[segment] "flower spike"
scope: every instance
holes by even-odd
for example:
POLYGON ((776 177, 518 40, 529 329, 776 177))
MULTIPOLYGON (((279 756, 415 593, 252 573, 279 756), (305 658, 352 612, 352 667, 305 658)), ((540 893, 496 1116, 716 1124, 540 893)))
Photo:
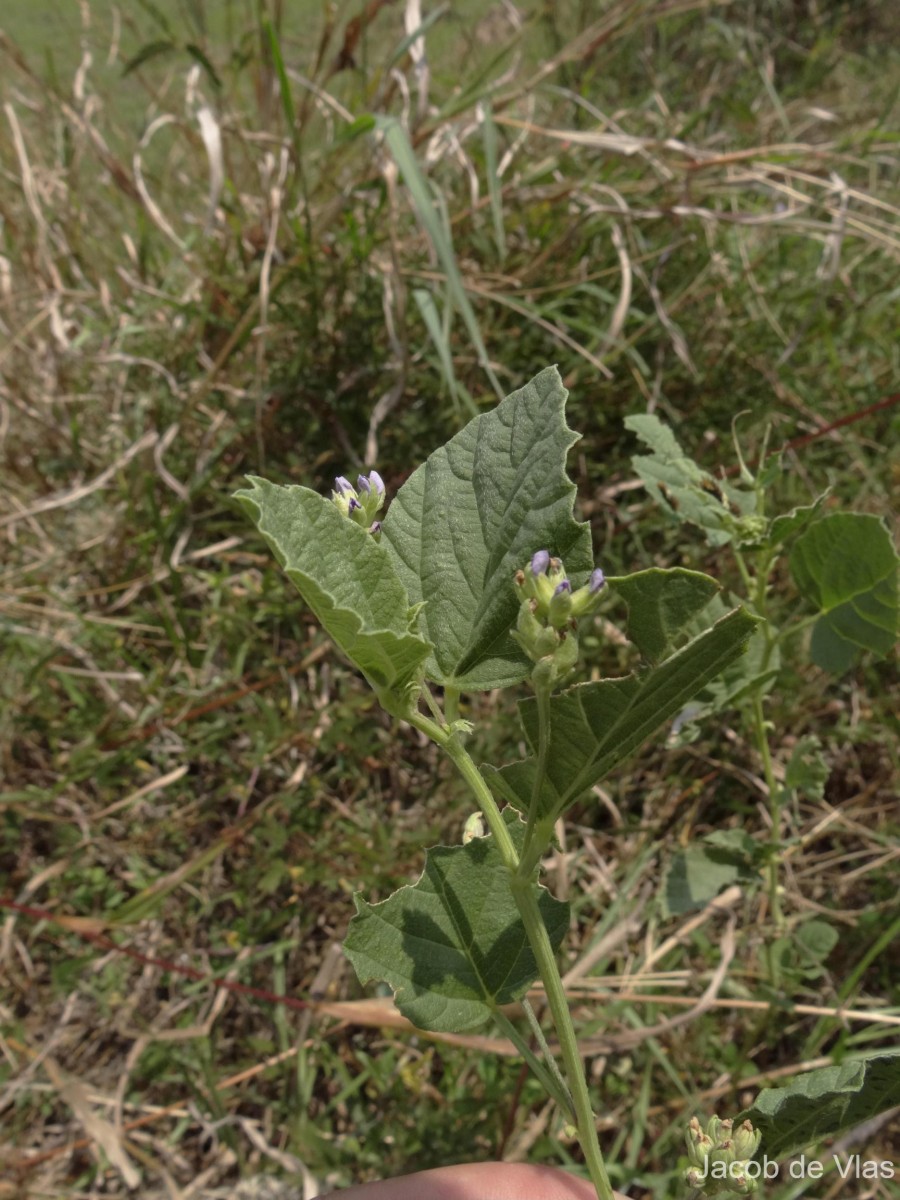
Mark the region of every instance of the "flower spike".
MULTIPOLYGON (((335 489, 332 494, 332 499, 342 514, 368 529, 372 526, 376 516, 383 506, 385 498, 385 486, 377 471, 371 471, 368 477, 360 474, 357 481, 358 487, 354 488, 345 476, 337 476, 335 480, 335 489)), ((380 532, 380 523, 375 522, 379 528, 374 531, 377 536, 380 532)))

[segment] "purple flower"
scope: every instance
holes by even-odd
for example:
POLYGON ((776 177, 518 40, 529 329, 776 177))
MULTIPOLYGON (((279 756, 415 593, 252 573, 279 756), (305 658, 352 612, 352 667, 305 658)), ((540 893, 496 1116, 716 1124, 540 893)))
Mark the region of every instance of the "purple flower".
POLYGON ((371 470, 369 477, 369 484, 373 487, 379 495, 384 496, 385 492, 385 486, 382 479, 376 470, 371 470))
POLYGON ((338 476, 335 480, 335 486, 336 490, 339 494, 354 493, 354 490, 352 486, 346 478, 342 476, 338 476))
POLYGON ((358 475, 358 489, 367 493, 371 493, 371 488, 369 480, 365 475, 358 475))
POLYGON ((602 568, 596 568, 591 575, 589 583, 589 591, 591 595, 595 595, 602 589, 605 584, 605 576, 602 568))
POLYGON ((571 593, 572 589, 572 585, 568 579, 563 579, 556 587, 553 594, 556 596, 566 593, 571 593))
POLYGON ((351 498, 349 502, 348 508, 348 512, 352 513, 356 510, 361 510, 362 506, 357 499, 351 498))
POLYGON ((375 521, 370 527, 370 531, 373 535, 377 535, 381 533, 382 527, 382 523, 379 521, 375 521))
POLYGON ((531 568, 532 574, 536 577, 547 572, 550 564, 550 553, 545 549, 536 552, 533 556, 531 562, 531 568))

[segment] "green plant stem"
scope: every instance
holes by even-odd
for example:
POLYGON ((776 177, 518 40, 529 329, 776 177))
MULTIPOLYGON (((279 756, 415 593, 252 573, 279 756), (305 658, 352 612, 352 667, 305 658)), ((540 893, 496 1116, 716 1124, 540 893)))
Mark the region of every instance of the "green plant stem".
POLYGON ((458 736, 420 713, 411 713, 405 718, 416 728, 423 732, 446 752, 469 785, 477 800, 504 864, 511 873, 515 873, 519 866, 519 857, 509 832, 491 792, 474 762, 458 736))
POLYGON ((771 819, 770 842, 770 857, 768 865, 768 891, 773 921, 777 930, 781 931, 785 923, 781 906, 779 884, 779 855, 781 843, 781 791, 774 775, 773 764, 763 709, 762 697, 759 692, 754 692, 752 699, 752 718, 758 749, 762 759, 765 780, 769 794, 769 804, 771 819))
POLYGON ((511 876, 511 885, 544 986, 548 1004, 556 1028, 565 1073, 573 1101, 577 1131, 590 1176, 600 1200, 613 1200, 613 1192, 600 1148, 583 1065, 564 989, 549 936, 538 907, 537 892, 532 881, 511 876))
POLYGON ((444 749, 470 787, 478 802, 502 859, 509 872, 510 887, 523 923, 542 981, 559 1042, 568 1089, 571 1095, 576 1127, 590 1176, 600 1200, 613 1200, 613 1192, 600 1148, 583 1065, 563 985, 550 938, 538 906, 538 891, 532 876, 523 877, 520 871, 520 861, 506 825, 487 784, 459 737, 450 733, 420 713, 412 713, 406 718, 444 749))
MULTIPOLYGON (((512 1041, 547 1092, 556 1102, 571 1121, 575 1121, 575 1112, 571 1097, 554 1058, 546 1051, 546 1062, 537 1056, 517 1028, 498 1008, 494 1013, 494 1019, 501 1031, 512 1041)), ((541 1033, 541 1044, 544 1048, 546 1044, 541 1033)))
MULTIPOLYGON (((780 893, 780 863, 782 808, 781 804, 782 792, 775 778, 771 748, 764 714, 762 693, 757 687, 751 694, 751 717, 758 750, 762 760, 764 776, 769 796, 770 823, 770 853, 767 871, 769 904, 773 922, 778 932, 783 932, 784 922, 780 893)), ((767 615, 767 600, 769 579, 776 555, 772 548, 764 547, 757 558, 755 577, 751 575, 740 552, 735 548, 735 558, 751 602, 756 612, 763 620, 762 631, 766 642, 761 663, 761 674, 765 673, 777 641, 767 615)), ((774 962, 770 964, 773 983, 777 982, 774 962)))
POLYGON ((523 858, 528 856, 534 834, 546 772, 550 738, 550 699, 552 688, 551 681, 534 677, 534 686, 538 717, 539 729, 538 751, 535 774, 529 806, 523 850, 523 858))
POLYGON ((527 1019, 549 1069, 561 1092, 564 1099, 559 1106, 568 1114, 571 1121, 575 1120, 576 1116, 571 1094, 554 1055, 549 1046, 539 1021, 530 1002, 526 995, 521 1003, 527 1019))

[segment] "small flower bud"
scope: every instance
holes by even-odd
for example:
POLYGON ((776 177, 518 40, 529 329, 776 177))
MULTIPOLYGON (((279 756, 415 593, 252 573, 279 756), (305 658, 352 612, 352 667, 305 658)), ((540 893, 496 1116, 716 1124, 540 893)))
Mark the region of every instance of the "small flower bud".
POLYGON ((377 472, 373 471, 367 476, 359 474, 357 491, 344 476, 338 476, 335 480, 335 487, 332 498, 339 510, 346 516, 367 528, 371 526, 376 515, 383 506, 385 495, 384 484, 377 472))
POLYGON ((374 521, 369 529, 369 532, 376 541, 380 540, 382 529, 382 525, 380 521, 374 521))
POLYGON ((560 630, 564 629, 568 622, 572 613, 572 592, 571 583, 565 578, 557 585, 549 602, 547 618, 550 624, 556 629, 560 630))
POLYGON ((696 1167, 701 1168, 705 1167, 708 1155, 713 1148, 714 1144, 710 1138, 702 1131, 698 1123, 696 1136, 688 1135, 687 1142, 688 1157, 691 1164, 696 1167))
POLYGON ((735 1162, 734 1142, 730 1138, 726 1138, 716 1144, 709 1154, 708 1158, 710 1163, 721 1163, 728 1167, 735 1162))
POLYGON ((726 1130, 724 1121, 715 1114, 708 1120, 706 1131, 707 1135, 712 1139, 713 1143, 717 1144, 724 1138, 730 1134, 731 1126, 730 1122, 726 1130))
POLYGON ((546 574, 551 561, 549 552, 545 548, 536 552, 533 556, 531 562, 531 572, 535 577, 542 574, 546 574))
POLYGON ((466 845, 474 839, 483 837, 485 833, 483 819, 480 811, 470 815, 465 823, 462 840, 462 844, 466 845))
POLYGON ((745 1173, 737 1171, 729 1174, 728 1186, 730 1190, 742 1195, 749 1195, 756 1192, 758 1188, 758 1181, 754 1176, 743 1174, 745 1173))
POLYGON ((597 594, 605 585, 605 576, 602 568, 596 568, 591 575, 589 583, 589 592, 592 596, 597 594))
POLYGON ((552 660, 555 668, 556 678, 560 679, 571 671, 577 664, 579 651, 578 638, 572 633, 562 632, 559 636, 560 640, 558 648, 554 654, 552 660))
POLYGON ((750 1120, 745 1120, 733 1134, 736 1157, 739 1160, 748 1160, 753 1158, 757 1151, 761 1140, 761 1131, 755 1129, 750 1120))

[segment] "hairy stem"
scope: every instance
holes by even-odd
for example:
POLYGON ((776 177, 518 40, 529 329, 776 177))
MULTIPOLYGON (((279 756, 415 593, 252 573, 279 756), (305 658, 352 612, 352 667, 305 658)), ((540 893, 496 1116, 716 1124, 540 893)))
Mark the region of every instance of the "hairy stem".
POLYGON ((613 1200, 613 1193, 601 1152, 583 1065, 564 989, 549 935, 539 910, 536 890, 532 881, 525 881, 511 875, 511 886, 543 981, 549 1007, 556 1029, 566 1077, 572 1097, 579 1140, 584 1153, 589 1173, 600 1200, 613 1200))
POLYGON ((559 1042, 567 1086, 571 1097, 576 1127, 590 1176, 600 1200, 613 1200, 613 1193, 600 1148, 583 1064, 563 985, 550 938, 538 905, 538 891, 532 874, 524 878, 520 871, 520 861, 508 829, 486 782, 460 739, 421 714, 415 713, 406 718, 445 750, 470 787, 477 800, 509 875, 510 887, 525 928, 544 988, 559 1042))
POLYGON ((494 1019, 502 1032, 513 1042, 546 1091, 556 1102, 571 1121, 575 1121, 575 1111, 568 1089, 556 1063, 548 1049, 545 1062, 535 1054, 515 1025, 498 1009, 494 1014, 494 1019))
POLYGON ((761 696, 757 690, 752 696, 752 720, 758 748, 762 760, 765 782, 768 789, 771 826, 770 835, 770 857, 768 867, 768 894, 773 921, 778 931, 783 930, 784 920, 781 906, 779 878, 781 838, 781 790, 776 780, 761 696))
POLYGON ((528 857, 535 829, 546 774, 550 737, 550 701, 552 686, 551 681, 535 678, 534 683, 539 725, 539 740, 536 767, 529 807, 523 851, 523 857, 528 857))

